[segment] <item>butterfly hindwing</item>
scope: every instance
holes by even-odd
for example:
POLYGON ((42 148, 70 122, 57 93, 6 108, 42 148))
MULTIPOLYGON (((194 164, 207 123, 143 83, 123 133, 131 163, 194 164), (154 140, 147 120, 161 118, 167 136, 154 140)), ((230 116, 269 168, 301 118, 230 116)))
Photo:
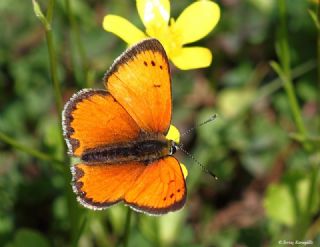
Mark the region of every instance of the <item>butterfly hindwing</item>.
POLYGON ((134 162, 118 164, 104 164, 90 165, 82 163, 72 166, 73 182, 73 187, 80 203, 89 208, 97 210, 106 208, 118 202, 123 201, 135 210, 153 215, 160 215, 171 211, 175 211, 183 207, 186 199, 186 187, 184 178, 179 163, 174 157, 169 156, 162 159, 154 161, 148 165, 138 162, 134 162))
POLYGON ((104 81, 107 89, 119 102, 136 122, 140 128, 147 132, 160 133, 166 134, 170 125, 171 117, 171 83, 170 70, 167 56, 162 46, 158 40, 154 39, 147 39, 128 49, 122 56, 117 59, 105 76, 104 81))
POLYGON ((179 163, 173 156, 168 156, 161 159, 156 160, 149 164, 139 177, 136 180, 125 195, 124 199, 125 203, 137 211, 144 212, 153 215, 159 215, 167 213, 171 211, 175 211, 183 207, 185 203, 187 190, 186 189, 185 180, 179 163))
POLYGON ((95 90, 85 89, 74 95, 65 106, 63 113, 63 122, 64 136, 68 145, 69 154, 80 157, 86 149, 95 148, 104 145, 108 145, 121 142, 128 142, 137 138, 141 130, 130 116, 111 94, 103 90, 95 90))
POLYGON ((131 163, 115 164, 98 164, 94 165, 85 163, 77 164, 72 167, 73 181, 73 188, 78 197, 78 201, 83 205, 89 208, 97 210, 106 208, 122 200, 125 194, 131 187, 137 178, 142 174, 145 169, 145 165, 137 162, 129 162, 131 163))

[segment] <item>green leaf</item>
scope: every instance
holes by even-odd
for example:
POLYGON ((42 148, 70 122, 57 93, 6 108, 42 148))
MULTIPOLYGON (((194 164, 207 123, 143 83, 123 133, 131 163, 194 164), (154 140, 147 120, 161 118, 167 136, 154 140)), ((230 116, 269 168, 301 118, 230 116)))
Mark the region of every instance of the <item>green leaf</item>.
POLYGON ((270 185, 267 191, 266 196, 264 200, 264 205, 266 212, 267 216, 275 221, 286 225, 291 226, 295 223, 294 209, 293 202, 292 198, 291 198, 289 190, 287 186, 280 184, 273 184, 271 185, 270 185))
POLYGON ((279 184, 274 184, 270 185, 266 193, 266 196, 264 200, 264 206, 266 211, 266 215, 270 218, 276 222, 289 226, 295 225, 298 216, 296 210, 299 207, 303 213, 308 206, 310 207, 312 212, 316 212, 319 199, 318 195, 315 191, 312 196, 314 199, 312 205, 307 205, 307 201, 310 184, 310 180, 306 177, 302 179, 291 175, 287 180, 287 182, 279 184), (296 189, 292 192, 292 184, 294 184, 296 189), (296 202, 299 205, 295 205, 296 202))
POLYGON ((107 211, 108 217, 114 231, 119 235, 120 235, 123 233, 124 229, 124 225, 127 207, 125 207, 122 205, 118 205, 113 207, 112 207, 107 211))
POLYGON ((230 118, 234 117, 241 112, 247 106, 252 102, 255 96, 255 92, 254 89, 248 88, 229 88, 222 90, 219 95, 217 100, 217 104, 220 112, 222 116, 230 118))
POLYGON ((179 234, 179 231, 181 228, 182 223, 185 219, 186 215, 186 211, 184 210, 180 210, 180 211, 173 213, 165 215, 159 218, 159 236, 161 240, 161 242, 166 244, 165 245, 167 246, 173 243, 179 234))
POLYGON ((14 247, 35 247, 33 246, 42 247, 48 247, 50 246, 47 240, 43 235, 36 231, 29 229, 20 229, 15 235, 14 241, 13 244, 14 247))

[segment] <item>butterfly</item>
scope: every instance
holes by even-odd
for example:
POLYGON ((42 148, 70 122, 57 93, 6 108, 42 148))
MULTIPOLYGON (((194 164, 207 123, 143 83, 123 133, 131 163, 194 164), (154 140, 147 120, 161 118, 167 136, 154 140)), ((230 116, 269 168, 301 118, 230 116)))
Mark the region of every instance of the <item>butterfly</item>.
POLYGON ((85 207, 95 210, 105 209, 121 201, 136 211, 152 215, 160 215, 181 209, 185 205, 187 191, 184 176, 178 160, 172 156, 176 152, 177 144, 173 141, 165 138, 170 126, 172 111, 171 78, 168 60, 165 50, 158 40, 152 38, 143 40, 127 50, 117 58, 103 79, 106 90, 92 89, 84 89, 73 95, 65 105, 62 115, 62 121, 64 137, 68 147, 69 155, 80 158, 81 162, 71 167, 73 189, 77 196, 78 201, 85 207))

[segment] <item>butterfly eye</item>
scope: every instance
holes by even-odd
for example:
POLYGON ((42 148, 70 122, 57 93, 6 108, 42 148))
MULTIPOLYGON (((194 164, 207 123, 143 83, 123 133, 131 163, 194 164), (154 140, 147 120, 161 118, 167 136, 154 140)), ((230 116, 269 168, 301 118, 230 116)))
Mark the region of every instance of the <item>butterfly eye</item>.
POLYGON ((170 155, 174 154, 177 150, 177 148, 175 144, 173 142, 170 148, 170 155))

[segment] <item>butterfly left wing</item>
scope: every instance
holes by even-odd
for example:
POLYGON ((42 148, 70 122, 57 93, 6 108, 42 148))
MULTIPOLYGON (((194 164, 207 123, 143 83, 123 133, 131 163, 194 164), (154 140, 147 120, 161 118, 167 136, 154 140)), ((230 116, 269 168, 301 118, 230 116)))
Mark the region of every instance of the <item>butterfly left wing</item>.
POLYGON ((187 194, 185 181, 181 167, 178 161, 173 156, 168 156, 161 159, 153 161, 152 163, 148 164, 145 169, 132 185, 124 197, 125 203, 135 210, 141 212, 153 215, 160 215, 181 209, 184 205, 186 200, 186 194, 187 194))
POLYGON ((104 81, 107 89, 119 102, 135 121, 141 129, 147 132, 166 134, 169 128, 171 119, 171 85, 170 70, 167 56, 164 49, 159 41, 155 39, 146 39, 125 51, 114 63, 105 76, 104 81))
POLYGON ((77 196, 79 202, 86 207, 96 210, 104 209, 122 200, 125 194, 131 187, 138 177, 142 174, 146 167, 144 164, 136 162, 129 162, 131 163, 113 164, 94 164, 96 165, 82 163, 72 166, 73 184, 73 189, 77 196))
POLYGON ((129 142, 139 137, 141 130, 124 108, 116 100, 111 94, 103 90, 84 89, 73 95, 73 96, 66 104, 63 113, 62 112, 64 136, 69 150, 69 154, 74 156, 81 157, 85 150, 92 149, 105 145, 110 145, 125 142, 129 142))

